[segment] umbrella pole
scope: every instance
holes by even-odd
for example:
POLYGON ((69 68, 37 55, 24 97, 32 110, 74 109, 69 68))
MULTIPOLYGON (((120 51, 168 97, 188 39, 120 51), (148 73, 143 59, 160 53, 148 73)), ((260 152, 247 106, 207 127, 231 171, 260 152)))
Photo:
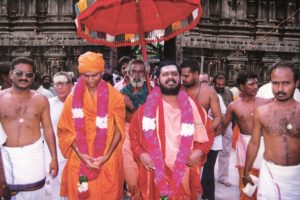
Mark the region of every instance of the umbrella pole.
MULTIPOLYGON (((141 44, 141 49, 144 63, 148 62, 147 61, 147 51, 145 41, 144 32, 142 26, 142 17, 141 13, 140 4, 139 0, 136 0, 137 15, 137 19, 139 31, 140 35, 139 33, 141 44)), ((146 81, 148 92, 149 94, 151 90, 151 88, 149 73, 151 72, 146 72, 146 81)))

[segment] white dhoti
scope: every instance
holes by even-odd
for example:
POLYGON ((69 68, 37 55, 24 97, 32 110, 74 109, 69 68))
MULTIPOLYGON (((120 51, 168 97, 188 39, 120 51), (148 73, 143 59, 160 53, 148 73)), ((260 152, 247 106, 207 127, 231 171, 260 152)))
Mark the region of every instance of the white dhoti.
POLYGON ((295 166, 282 166, 274 164, 263 159, 262 164, 260 171, 260 175, 258 187, 258 191, 257 198, 261 200, 296 200, 300 199, 300 164, 295 166))
MULTIPOLYGON (((236 167, 239 168, 244 168, 245 164, 246 153, 248 144, 252 136, 248 135, 239 134, 239 137, 237 142, 236 151, 237 158, 236 163, 236 167)), ((259 170, 263 159, 263 156, 265 149, 263 137, 261 137, 260 144, 260 146, 255 160, 253 164, 252 168, 255 169, 259 170)))
POLYGON ((12 192, 19 192, 13 199, 44 199, 43 187, 45 183, 45 170, 43 145, 44 145, 41 138, 32 144, 22 147, 7 147, 3 146, 1 149, 4 169, 6 181, 9 187, 12 192))

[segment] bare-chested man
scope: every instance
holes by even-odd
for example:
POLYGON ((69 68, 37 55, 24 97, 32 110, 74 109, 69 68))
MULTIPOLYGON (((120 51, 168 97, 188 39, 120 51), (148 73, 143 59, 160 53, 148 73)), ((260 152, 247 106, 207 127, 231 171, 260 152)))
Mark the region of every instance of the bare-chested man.
MULTIPOLYGON (((236 151, 237 155, 237 161, 236 165, 239 170, 240 180, 240 189, 244 186, 241 184, 242 174, 245 163, 246 150, 251 136, 253 125, 253 115, 255 108, 261 105, 265 104, 271 100, 256 97, 258 86, 257 74, 250 71, 241 71, 238 76, 236 81, 237 85, 241 91, 239 99, 235 101, 230 103, 227 108, 226 114, 223 120, 223 128, 226 128, 230 122, 234 119, 239 127, 240 133, 237 143, 236 151)), ((258 176, 262 158, 263 146, 260 150, 259 155, 251 172, 256 176, 258 176)), ((249 199, 241 190, 240 193, 240 199, 249 199)), ((255 199, 255 195, 253 198, 255 199)))
POLYGON ((213 117, 211 125, 207 124, 206 128, 208 128, 209 143, 203 143, 203 154, 207 154, 207 161, 205 164, 203 169, 201 181, 203 189, 203 193, 202 198, 207 199, 214 199, 215 197, 214 167, 218 153, 218 150, 211 149, 212 144, 214 140, 214 136, 219 136, 221 133, 220 127, 222 119, 222 116, 219 101, 217 94, 214 89, 210 87, 206 84, 201 84, 199 80, 200 70, 199 65, 197 61, 190 60, 185 62, 181 64, 181 76, 182 84, 190 97, 194 99, 200 111, 202 106, 207 112, 211 110, 213 117))
POLYGON ((16 193, 16 199, 43 199, 43 187, 45 183, 45 178, 43 142, 41 137, 40 128, 40 123, 44 131, 44 135, 52 157, 49 174, 50 172, 54 178, 57 175, 58 169, 55 140, 49 112, 49 104, 47 98, 40 94, 31 90, 30 87, 33 82, 35 70, 34 62, 30 59, 22 57, 13 59, 11 66, 10 77, 12 81, 12 87, 0 92, 0 119, 3 129, 7 136, 6 142, 1 149, 6 180, 12 193, 16 193))
POLYGON ((245 185, 252 182, 249 172, 261 144, 260 137, 263 131, 265 149, 262 164, 260 171, 260 178, 258 188, 258 199, 300 199, 300 112, 300 103, 294 100, 293 95, 299 83, 299 68, 292 63, 282 61, 271 67, 271 77, 272 89, 275 99, 270 103, 257 108, 254 115, 254 124, 251 139, 248 146, 246 161, 243 179, 245 185))
POLYGON ((120 91, 124 96, 126 107, 126 122, 125 139, 122 148, 123 161, 124 169, 124 174, 125 180, 127 184, 128 189, 128 193, 132 199, 138 199, 140 195, 138 191, 138 165, 134 159, 133 154, 130 147, 130 140, 128 132, 129 124, 134 113, 141 105, 145 103, 147 96, 148 91, 146 81, 146 66, 142 60, 135 59, 129 62, 127 69, 129 77, 130 82, 120 91))

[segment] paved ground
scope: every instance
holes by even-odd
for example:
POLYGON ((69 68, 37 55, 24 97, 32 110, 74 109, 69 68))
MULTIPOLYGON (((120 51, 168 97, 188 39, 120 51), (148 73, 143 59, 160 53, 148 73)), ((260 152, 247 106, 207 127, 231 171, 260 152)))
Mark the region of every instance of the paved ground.
MULTIPOLYGON (((237 168, 235 168, 236 157, 235 152, 236 151, 232 150, 231 154, 229 170, 229 181, 230 181, 232 185, 231 187, 227 187, 222 184, 221 184, 216 181, 216 185, 215 196, 216 200, 237 200, 239 199, 239 195, 238 178, 239 180, 238 172, 237 168)), ((217 176, 218 160, 217 161, 215 167, 215 177, 217 177, 217 176)))
MULTIPOLYGON (((234 150, 232 150, 230 161, 229 172, 229 181, 230 181, 232 185, 231 187, 227 187, 222 184, 221 184, 216 181, 216 183, 215 200, 238 200, 239 198, 238 178, 238 172, 236 168, 235 167, 235 159, 236 159, 234 150)), ((215 168, 215 177, 217 177, 218 161, 219 160, 217 160, 215 168)), ((128 198, 124 197, 123 200, 130 200, 130 198, 128 198)), ((200 196, 199 199, 200 200, 201 200, 200 196)))

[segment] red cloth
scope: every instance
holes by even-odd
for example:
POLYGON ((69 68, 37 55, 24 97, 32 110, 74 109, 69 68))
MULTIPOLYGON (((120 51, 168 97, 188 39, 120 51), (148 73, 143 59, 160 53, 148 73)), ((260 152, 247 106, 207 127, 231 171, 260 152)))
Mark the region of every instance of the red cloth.
POLYGON ((207 117, 207 115, 205 109, 200 105, 193 99, 197 107, 200 114, 201 118, 203 122, 207 122, 205 124, 205 128, 206 128, 209 141, 204 143, 198 143, 194 144, 194 148, 200 149, 204 154, 202 158, 202 166, 203 166, 207 159, 207 156, 208 152, 209 152, 214 140, 214 132, 212 128, 211 130, 212 121, 211 119, 207 117))
MULTIPOLYGON (((131 146, 134 156, 137 161, 139 169, 139 173, 138 184, 141 196, 139 198, 146 200, 159 200, 160 198, 159 190, 156 186, 154 180, 154 172, 146 170, 142 163, 141 163, 139 158, 140 154, 147 152, 147 141, 145 140, 142 128, 142 120, 144 112, 144 106, 142 106, 136 112, 133 117, 130 124, 129 130, 131 146)), ((200 170, 200 166, 195 166, 190 168, 189 181, 189 187, 191 195, 189 196, 181 184, 179 189, 176 195, 169 200, 181 199, 192 200, 196 200, 200 189, 200 176, 199 172, 200 170)), ((159 139, 161 144, 163 156, 165 156, 165 138, 164 134, 163 128, 164 130, 164 123, 159 123, 159 139)), ((166 166, 166 179, 171 181, 172 175, 172 171, 166 166)), ((159 117, 164 116, 163 112, 159 112, 159 117)), ((163 110, 161 104, 160 102, 159 110, 163 110)), ((197 148, 198 144, 193 147, 197 148)), ((164 120, 158 120, 161 122, 164 120)))

